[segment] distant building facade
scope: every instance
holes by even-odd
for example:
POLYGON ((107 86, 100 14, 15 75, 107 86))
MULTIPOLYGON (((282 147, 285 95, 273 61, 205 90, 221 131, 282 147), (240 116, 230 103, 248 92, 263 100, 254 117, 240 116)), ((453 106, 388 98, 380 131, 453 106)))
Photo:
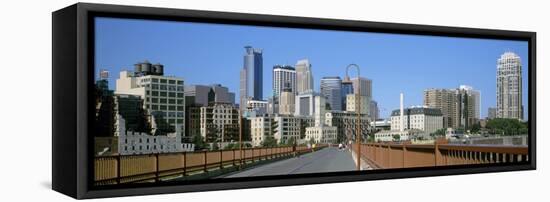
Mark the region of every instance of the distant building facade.
POLYGON ((200 107, 200 114, 201 136, 205 138, 206 142, 221 142, 238 141, 239 131, 239 110, 234 106, 230 104, 218 103, 205 107, 200 107))
POLYGON ((362 138, 365 140, 367 132, 370 128, 370 122, 367 114, 361 114, 359 123, 357 121, 357 114, 353 112, 339 111, 329 111, 325 113, 325 124, 328 126, 333 126, 337 128, 337 142, 341 143, 346 140, 351 140, 355 139, 356 133, 357 124, 362 124, 361 125, 361 130, 362 138))
POLYGON ((497 108, 493 107, 489 107, 488 110, 488 117, 486 118, 491 119, 497 118, 497 108))
POLYGON ((424 105, 433 108, 440 109, 443 115, 443 126, 446 128, 457 128, 461 127, 468 128, 479 121, 479 112, 480 102, 480 92, 468 86, 462 86, 455 89, 435 89, 433 88, 424 90, 424 105))

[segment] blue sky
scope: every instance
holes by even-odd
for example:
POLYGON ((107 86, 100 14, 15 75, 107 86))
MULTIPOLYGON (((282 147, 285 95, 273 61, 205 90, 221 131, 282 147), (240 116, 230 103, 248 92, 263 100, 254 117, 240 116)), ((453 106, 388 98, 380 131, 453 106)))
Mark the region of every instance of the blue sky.
MULTIPOLYGON (((527 117, 527 99, 528 43, 523 41, 497 40, 409 35, 284 28, 161 21, 106 18, 96 18, 96 33, 95 70, 106 69, 111 72, 110 87, 114 89, 114 84, 120 70, 133 70, 133 64, 144 60, 165 65, 165 74, 185 78, 185 84, 210 84, 219 83, 227 87, 239 97, 239 72, 243 65, 244 46, 248 45, 263 49, 264 69, 264 97, 268 97, 272 87, 272 67, 277 64, 285 64, 294 65, 299 59, 310 59, 315 81, 315 90, 318 91, 320 79, 324 76, 345 76, 345 66, 351 63, 357 63, 361 68, 361 76, 373 79, 373 99, 378 102, 382 117, 387 117, 392 110, 399 108, 399 92, 405 93, 405 106, 419 105, 423 103, 423 90, 429 88, 456 88, 460 85, 469 85, 481 91, 481 117, 487 116, 487 108, 496 106, 496 61, 504 51, 512 51, 522 57, 524 117, 527 117)), ((354 78, 355 72, 350 72, 350 76, 354 78)))

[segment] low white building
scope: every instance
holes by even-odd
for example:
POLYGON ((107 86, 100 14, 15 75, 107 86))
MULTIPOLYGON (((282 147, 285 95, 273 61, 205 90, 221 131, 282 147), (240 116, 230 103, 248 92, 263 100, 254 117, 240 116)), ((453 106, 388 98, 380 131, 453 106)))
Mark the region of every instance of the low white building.
POLYGON ((145 133, 135 132, 131 131, 127 131, 125 126, 126 124, 124 120, 121 115, 117 115, 116 123, 117 127, 118 141, 118 153, 121 155, 137 155, 141 154, 164 153, 169 153, 189 151, 194 151, 194 144, 182 144, 180 134, 181 134, 180 127, 176 127, 176 131, 165 136, 155 136, 145 133))
POLYGON ((402 131, 396 130, 382 130, 384 131, 377 132, 374 136, 374 141, 376 142, 380 141, 384 142, 389 141, 406 141, 412 139, 413 135, 413 133, 409 130, 402 131))
POLYGON ((307 127, 306 129, 306 133, 305 140, 308 141, 312 139, 317 143, 337 143, 337 129, 336 127, 328 126, 316 126, 312 127, 307 127))
MULTIPOLYGON (((439 129, 443 128, 443 118, 441 110, 436 108, 431 108, 423 106, 419 107, 414 107, 408 108, 403 110, 403 130, 417 129, 429 134, 434 132, 439 129)), ((391 115, 391 131, 397 131, 401 130, 401 117, 400 110, 394 110, 391 115)))
POLYGON ((268 137, 273 137, 279 143, 286 143, 289 139, 294 138, 295 140, 299 140, 302 132, 305 132, 306 128, 314 125, 314 121, 313 117, 282 116, 277 115, 275 116, 271 116, 253 117, 249 118, 251 122, 251 134, 252 142, 253 146, 260 146, 263 141, 268 137))

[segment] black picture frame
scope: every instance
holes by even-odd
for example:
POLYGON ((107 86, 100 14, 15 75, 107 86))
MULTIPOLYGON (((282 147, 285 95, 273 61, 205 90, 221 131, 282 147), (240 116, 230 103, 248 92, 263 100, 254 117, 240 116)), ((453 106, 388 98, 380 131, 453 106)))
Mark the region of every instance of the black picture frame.
POLYGON ((122 196, 173 193, 265 187, 358 181, 433 176, 528 170, 536 170, 536 32, 482 29, 421 25, 298 17, 220 12, 98 4, 78 3, 54 12, 52 16, 53 25, 52 30, 52 89, 52 189, 77 199, 122 196), (187 184, 183 183, 175 184, 122 186, 103 189, 92 186, 91 179, 93 175, 93 149, 90 145, 93 141, 90 129, 93 123, 92 98, 94 75, 93 55, 94 37, 93 17, 98 16, 179 21, 206 22, 228 24, 249 25, 353 31, 410 34, 414 35, 445 36, 490 39, 503 39, 527 41, 529 46, 528 100, 529 132, 529 161, 525 163, 502 163, 489 166, 471 165, 415 168, 329 173, 305 174, 286 176, 253 177, 240 179, 228 179, 213 181, 199 181, 187 184))

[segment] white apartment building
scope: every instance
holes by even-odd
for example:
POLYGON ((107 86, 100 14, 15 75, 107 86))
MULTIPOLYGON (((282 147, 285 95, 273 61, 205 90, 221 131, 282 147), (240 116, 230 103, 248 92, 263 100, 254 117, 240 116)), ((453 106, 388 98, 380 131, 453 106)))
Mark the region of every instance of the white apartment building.
POLYGON ((188 143, 182 144, 181 139, 181 127, 176 127, 176 132, 169 134, 165 136, 156 136, 145 133, 135 132, 131 131, 127 131, 125 127, 126 125, 125 121, 121 115, 117 115, 116 122, 116 126, 118 142, 118 153, 121 155, 137 155, 141 154, 162 153, 168 153, 188 151, 194 151, 194 144, 190 144, 188 143))
POLYGON ((337 143, 337 129, 336 127, 328 126, 316 126, 312 127, 307 127, 306 129, 306 133, 305 140, 308 141, 312 139, 317 143, 337 143))
MULTIPOLYGON (((417 129, 423 131, 428 134, 432 133, 439 129, 444 128, 443 123, 443 117, 440 109, 434 108, 430 108, 423 106, 421 107, 413 107, 405 109, 403 113, 403 129, 406 130, 417 129)), ((392 131, 401 131, 401 119, 400 110, 394 110, 391 115, 391 125, 390 127, 392 131)))
POLYGON ((496 114, 497 118, 506 118, 523 119, 522 86, 522 69, 521 58, 516 54, 512 52, 506 52, 497 60, 497 71, 496 75, 497 83, 497 93, 496 91, 497 99, 497 110, 496 114))

